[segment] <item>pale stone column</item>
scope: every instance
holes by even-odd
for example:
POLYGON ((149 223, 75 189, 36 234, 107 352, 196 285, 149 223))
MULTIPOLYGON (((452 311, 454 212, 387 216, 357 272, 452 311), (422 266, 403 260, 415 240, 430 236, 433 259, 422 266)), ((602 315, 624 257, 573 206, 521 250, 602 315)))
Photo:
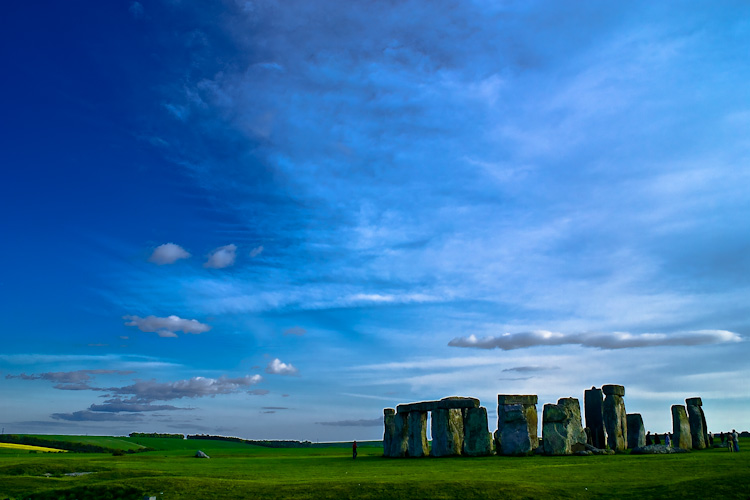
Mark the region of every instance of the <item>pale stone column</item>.
POLYGON ((432 448, 430 452, 431 456, 438 457, 460 455, 463 447, 464 437, 464 427, 462 409, 449 409, 439 408, 431 411, 432 448))
POLYGON ((702 408, 702 401, 700 397, 686 399, 687 411, 691 434, 693 449, 704 449, 708 446, 707 431, 705 427, 705 417, 702 408))
POLYGON ((601 390, 606 396, 603 403, 603 419, 606 439, 606 443, 613 451, 624 451, 627 447, 627 420, 624 402, 625 388, 620 385, 604 385, 601 390))
POLYGON ((576 451, 581 451, 585 449, 586 441, 586 435, 582 426, 579 401, 575 398, 560 398, 557 404, 545 404, 543 410, 543 443, 544 453, 548 455, 569 455, 576 451))
POLYGON ((509 455, 522 455, 529 454, 538 447, 538 418, 536 406, 538 399, 536 395, 498 395, 498 428, 495 434, 495 443, 498 454, 509 455))
POLYGON ((428 443, 426 433, 427 411, 411 411, 407 413, 408 425, 408 457, 422 457, 428 455, 428 443))
POLYGON ((673 445, 687 450, 692 449, 692 439, 690 425, 685 407, 681 405, 673 405, 671 408, 674 440, 673 438, 673 445))

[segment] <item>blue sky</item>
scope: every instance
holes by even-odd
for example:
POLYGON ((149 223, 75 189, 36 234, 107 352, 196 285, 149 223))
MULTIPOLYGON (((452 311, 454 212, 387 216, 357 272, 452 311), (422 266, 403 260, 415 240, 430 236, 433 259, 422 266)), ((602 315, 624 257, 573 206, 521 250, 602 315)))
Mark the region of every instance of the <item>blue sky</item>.
POLYGON ((0 422, 7 432, 118 434, 141 431, 225 434, 244 437, 322 440, 376 439, 382 436, 382 407, 457 394, 481 398, 495 427, 497 393, 538 393, 541 406, 609 382, 626 385, 626 410, 641 413, 652 432, 670 429, 670 406, 701 395, 710 429, 748 428, 750 250, 750 9, 746 2, 411 1, 407 2, 130 0, 7 5, 1 24, 3 132, 0 136, 2 231, 0 290, 3 348, 0 357, 0 422))

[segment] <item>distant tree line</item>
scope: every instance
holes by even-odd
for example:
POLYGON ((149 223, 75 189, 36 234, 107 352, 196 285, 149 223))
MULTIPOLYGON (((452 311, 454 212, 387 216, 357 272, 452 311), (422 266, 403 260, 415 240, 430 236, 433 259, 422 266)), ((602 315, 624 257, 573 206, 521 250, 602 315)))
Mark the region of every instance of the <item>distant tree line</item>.
POLYGON ((129 437, 134 438, 161 438, 184 439, 184 434, 155 433, 144 433, 134 432, 129 434, 129 437))
MULTIPOLYGON (((0 442, 18 444, 37 446, 60 449, 80 453, 113 453, 121 450, 86 443, 66 441, 43 438, 35 436, 7 434, 2 434, 0 437, 0 442)), ((154 451, 154 448, 142 448, 137 450, 125 450, 125 453, 132 453, 148 451, 154 451)))
POLYGON ((311 441, 276 440, 251 440, 234 437, 207 435, 188 435, 186 439, 191 439, 214 440, 236 442, 272 448, 307 448, 312 446, 311 441))

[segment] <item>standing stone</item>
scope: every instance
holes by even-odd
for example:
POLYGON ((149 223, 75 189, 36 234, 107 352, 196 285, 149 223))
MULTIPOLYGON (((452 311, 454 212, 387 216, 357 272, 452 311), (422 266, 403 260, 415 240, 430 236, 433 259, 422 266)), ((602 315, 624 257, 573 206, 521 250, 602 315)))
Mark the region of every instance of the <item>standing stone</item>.
POLYGON ((686 399, 688 420, 689 420, 693 449, 704 449, 708 446, 707 431, 705 421, 705 417, 702 408, 702 402, 701 398, 698 397, 686 399))
POLYGON ((548 455, 569 455, 575 452, 585 450, 586 442, 586 435, 582 426, 579 400, 575 398, 560 398, 557 404, 545 404, 543 411, 543 443, 544 453, 548 455))
POLYGON ((487 409, 484 407, 466 409, 463 416, 464 428, 463 454, 469 456, 485 456, 492 454, 492 442, 491 435, 488 429, 488 422, 487 409))
POLYGON ((692 448, 692 439, 690 425, 685 407, 681 405, 674 405, 671 407, 673 431, 673 446, 688 450, 692 448))
POLYGON ((625 407, 623 398, 625 393, 624 387, 620 385, 602 385, 602 391, 606 396, 603 403, 603 420, 606 440, 606 444, 614 451, 624 451, 627 447, 627 420, 625 407))
POLYGON ((637 447, 642 447, 646 445, 645 430, 641 413, 626 414, 627 424, 627 430, 628 448, 632 450, 637 447))
MULTIPOLYGON (((390 444, 388 448, 385 447, 385 438, 384 441, 384 455, 389 457, 400 458, 408 456, 408 424, 407 413, 396 413, 392 417, 392 436, 390 440, 390 444)), ((389 418, 387 414, 384 416, 386 428, 386 434, 389 434, 389 418)))
POLYGON ((464 427, 462 409, 437 409, 432 411, 432 421, 431 425, 432 433, 432 447, 430 455, 436 457, 460 455, 463 447, 464 437, 464 427))
POLYGON ((387 408, 384 411, 384 425, 383 448, 383 455, 386 457, 390 457, 391 450, 395 436, 395 409, 387 408))
POLYGON ((524 455, 532 453, 539 445, 538 434, 538 416, 536 406, 538 399, 536 395, 498 395, 498 428, 495 434, 495 444, 498 454, 507 455, 524 455))
POLYGON ((408 457, 422 457, 428 455, 428 443, 426 433, 427 411, 411 411, 407 413, 408 431, 408 457))
POLYGON ((595 447, 602 449, 606 446, 603 419, 603 401, 602 390, 592 386, 592 388, 584 391, 584 400, 585 422, 587 428, 589 428, 591 440, 590 444, 595 447))

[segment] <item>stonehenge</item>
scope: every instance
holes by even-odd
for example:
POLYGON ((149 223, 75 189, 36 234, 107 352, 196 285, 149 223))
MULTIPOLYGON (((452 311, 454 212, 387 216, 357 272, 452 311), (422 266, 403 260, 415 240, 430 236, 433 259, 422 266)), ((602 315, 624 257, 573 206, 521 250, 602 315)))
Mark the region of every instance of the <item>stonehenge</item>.
POLYGON ((585 421, 589 436, 589 444, 601 449, 606 448, 603 419, 603 395, 602 390, 592 386, 592 388, 584 391, 584 403, 585 421))
POLYGON ((538 418, 536 406, 538 399, 536 395, 498 395, 498 427, 495 433, 495 441, 497 453, 504 455, 523 455, 531 453, 537 448, 539 443, 537 435, 538 423, 538 418))
POLYGON ((690 425, 685 407, 681 405, 672 405, 671 407, 673 431, 673 445, 680 448, 688 450, 692 448, 692 439, 690 425))
POLYGON ((703 449, 709 446, 708 433, 705 418, 702 408, 702 400, 698 397, 686 399, 687 414, 689 422, 693 449, 703 449))
POLYGON ((582 414, 579 399, 572 397, 559 398, 557 403, 544 404, 541 424, 542 440, 538 437, 539 423, 537 409, 538 395, 498 394, 497 427, 493 435, 488 428, 488 413, 477 398, 452 396, 438 400, 400 404, 393 408, 384 408, 383 456, 394 458, 417 457, 484 456, 492 455, 521 456, 539 453, 546 455, 573 455, 609 454, 630 450, 632 454, 681 452, 708 447, 708 435, 701 397, 686 398, 685 405, 671 405, 673 435, 672 446, 655 444, 647 447, 644 422, 641 413, 626 414, 624 400, 625 390, 622 385, 609 384, 584 390, 586 428, 582 424, 582 414), (431 442, 427 436, 428 418, 430 422, 431 442))
POLYGON ((579 401, 575 398, 560 398, 557 404, 545 404, 543 411, 543 447, 545 455, 569 455, 575 452, 584 451, 586 444, 586 436, 581 423, 581 415, 579 401))
POLYGON ((626 414, 627 424, 627 447, 632 450, 636 448, 646 446, 645 430, 641 413, 626 414))
POLYGON ((623 398, 625 394, 625 390, 623 386, 619 385, 602 385, 602 391, 605 396, 603 404, 603 419, 606 445, 611 449, 615 451, 624 451, 627 447, 627 424, 625 407, 623 398))

